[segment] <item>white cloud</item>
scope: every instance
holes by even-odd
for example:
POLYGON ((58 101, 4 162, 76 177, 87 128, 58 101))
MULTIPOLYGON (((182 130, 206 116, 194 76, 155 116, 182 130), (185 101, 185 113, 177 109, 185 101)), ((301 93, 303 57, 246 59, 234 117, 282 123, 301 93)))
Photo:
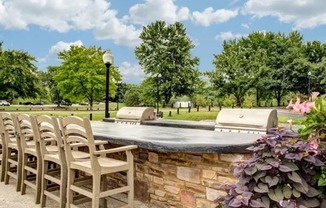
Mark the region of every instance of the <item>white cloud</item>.
POLYGON ((69 50, 72 45, 79 46, 83 46, 83 44, 81 40, 76 40, 78 41, 68 43, 66 42, 60 41, 51 47, 49 51, 49 56, 51 57, 55 56, 56 57, 58 53, 65 50, 69 50))
POLYGON ((248 24, 242 23, 244 24, 241 24, 242 27, 248 29, 250 28, 248 24))
POLYGON ((128 24, 117 17, 117 11, 110 9, 110 3, 105 0, 71 0, 67 1, 61 0, 18 0, 10 1, 0 0, 0 26, 3 26, 7 29, 23 29, 28 30, 31 25, 35 25, 44 29, 57 31, 63 33, 72 30, 94 30, 95 38, 100 39, 108 39, 113 40, 114 43, 133 47, 139 42, 139 37, 140 31, 133 26, 128 24))
POLYGON ((141 83, 144 79, 145 75, 143 69, 141 69, 140 65, 136 64, 132 64, 128 62, 123 62, 119 68, 120 74, 121 72, 123 82, 130 83, 141 83))
POLYGON ((130 14, 128 18, 132 23, 145 25, 152 22, 156 20, 162 20, 167 22, 168 23, 173 23, 177 21, 179 21, 188 20, 190 17, 190 13, 188 8, 184 7, 179 8, 178 6, 174 4, 174 0, 145 0, 145 3, 141 4, 137 4, 133 6, 129 9, 129 14, 130 14))
POLYGON ((140 36, 141 31, 140 29, 136 29, 133 25, 127 25, 123 23, 124 22, 120 20, 115 17, 115 13, 109 12, 106 15, 105 19, 106 20, 101 23, 97 27, 94 32, 97 39, 109 39, 113 40, 115 44, 128 46, 133 47, 137 46, 140 42, 139 36, 140 36))
POLYGON ((50 48, 48 54, 44 57, 39 57, 38 56, 37 61, 39 65, 42 64, 47 63, 52 60, 58 60, 57 58, 57 54, 62 51, 67 50, 69 50, 72 45, 79 46, 83 46, 83 44, 81 40, 76 40, 78 41, 68 43, 66 42, 60 41, 58 42, 50 48))
POLYGON ((45 58, 37 58, 37 62, 41 64, 42 63, 44 63, 48 60, 45 58))
POLYGON ((247 34, 242 34, 238 33, 234 34, 230 31, 226 31, 228 32, 222 32, 218 35, 215 36, 215 40, 220 40, 225 41, 223 40, 239 39, 239 38, 247 36, 247 34))
POLYGON ((212 24, 217 24, 226 22, 231 19, 237 16, 238 14, 238 10, 230 10, 222 9, 214 11, 215 10, 211 7, 207 7, 203 12, 200 12, 196 11, 192 13, 193 19, 194 22, 200 25, 206 26, 207 27, 211 25, 212 24))
POLYGON ((295 0, 297 1, 289 0, 281 0, 283 1, 275 0, 264 1, 258 0, 250 0, 244 5, 243 13, 253 15, 253 17, 261 18, 263 17, 270 16, 277 17, 280 22, 289 23, 293 24, 295 29, 313 28, 322 25, 326 24, 326 15, 324 6, 325 2, 324 0, 295 0))

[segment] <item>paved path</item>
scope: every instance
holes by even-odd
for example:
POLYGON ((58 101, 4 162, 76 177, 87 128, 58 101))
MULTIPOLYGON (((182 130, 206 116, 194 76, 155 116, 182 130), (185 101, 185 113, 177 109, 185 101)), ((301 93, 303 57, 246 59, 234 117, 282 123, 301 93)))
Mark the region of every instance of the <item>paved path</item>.
MULTIPOLYGON (((25 195, 21 195, 21 193, 20 192, 16 192, 16 182, 15 180, 11 180, 11 181, 8 185, 4 185, 4 183, 0 181, 0 208, 36 208, 41 206, 34 203, 35 201, 35 192, 34 190, 27 187, 27 190, 25 195)), ((155 206, 149 205, 144 204, 138 201, 135 201, 135 208, 156 208, 155 206)), ((50 199, 48 200, 47 201, 47 208, 57 208, 58 204, 54 201, 50 199)), ((114 202, 110 201, 108 201, 108 208, 116 208, 121 206, 114 202)), ((89 208, 91 207, 90 203, 84 203, 86 204, 78 205, 82 208, 89 208)))

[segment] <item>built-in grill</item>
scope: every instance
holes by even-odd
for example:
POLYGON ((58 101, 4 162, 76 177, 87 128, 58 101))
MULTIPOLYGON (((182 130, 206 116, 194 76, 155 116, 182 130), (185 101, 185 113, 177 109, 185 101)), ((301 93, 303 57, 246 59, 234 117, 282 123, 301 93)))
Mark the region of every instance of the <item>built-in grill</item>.
POLYGON ((135 125, 140 124, 144 121, 149 120, 153 120, 155 119, 154 108, 150 107, 123 107, 117 112, 116 116, 115 123, 132 124, 135 125))
POLYGON ((222 109, 219 113, 217 117, 215 127, 215 131, 227 132, 249 133, 254 134, 266 134, 269 129, 277 127, 278 125, 277 111, 274 109, 222 109))

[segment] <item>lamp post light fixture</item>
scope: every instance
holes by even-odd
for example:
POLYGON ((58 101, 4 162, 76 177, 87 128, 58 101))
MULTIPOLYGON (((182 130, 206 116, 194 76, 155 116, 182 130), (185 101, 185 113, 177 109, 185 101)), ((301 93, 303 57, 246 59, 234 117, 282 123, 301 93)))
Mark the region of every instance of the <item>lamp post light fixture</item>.
POLYGON ((308 98, 310 98, 310 89, 311 77, 311 73, 309 70, 308 75, 308 98))
POLYGON ((103 61, 106 67, 106 85, 105 102, 105 118, 110 118, 109 107, 109 94, 110 72, 110 66, 113 64, 114 58, 110 51, 106 51, 103 55, 103 61))

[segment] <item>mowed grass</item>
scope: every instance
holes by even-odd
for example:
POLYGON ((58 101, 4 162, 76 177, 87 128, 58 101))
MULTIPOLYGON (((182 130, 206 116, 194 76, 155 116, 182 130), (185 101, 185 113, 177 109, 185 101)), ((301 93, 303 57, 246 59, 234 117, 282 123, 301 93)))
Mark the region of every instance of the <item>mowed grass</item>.
POLYGON ((306 118, 307 117, 297 118, 291 118, 283 116, 278 116, 278 119, 279 123, 290 123, 287 121, 292 120, 292 123, 296 125, 301 125, 304 120, 305 122, 306 118))
MULTIPOLYGON (((70 106, 64 106, 58 107, 54 105, 34 106, 15 105, 9 106, 0 106, 0 112, 8 111, 14 113, 23 113, 35 115, 51 115, 61 117, 71 116, 72 115, 81 117, 90 118, 90 114, 92 114, 92 120, 97 121, 102 121, 104 117, 104 104, 93 105, 93 111, 91 111, 89 106, 76 105, 70 106)), ((209 112, 207 107, 205 108, 200 108, 198 113, 196 108, 192 108, 190 112, 188 112, 188 108, 179 108, 179 115, 176 108, 160 108, 159 110, 163 112, 163 118, 166 119, 178 120, 201 121, 215 121, 220 108, 213 108, 209 112), (171 110, 171 116, 168 115, 171 110)), ((306 118, 291 118, 282 116, 278 116, 279 123, 288 123, 288 120, 293 120, 293 124, 297 124, 300 125, 306 118)), ((110 103, 110 114, 113 119, 116 115, 116 103, 110 103)), ((124 104, 119 103, 119 108, 121 108, 124 104)))
MULTIPOLYGON (((18 105, 4 106, 0 106, 0 112, 9 112, 13 113, 20 114, 24 113, 34 115, 45 115, 63 117, 74 115, 80 117, 90 118, 90 114, 92 114, 92 120, 97 121, 102 121, 104 117, 104 110, 105 106, 102 104, 93 105, 93 109, 94 110, 90 111, 90 106, 86 105, 82 105, 62 106, 58 107, 54 105, 18 105)), ((111 117, 115 117, 116 113, 117 103, 110 103, 110 113, 111 117)), ((119 103, 119 109, 125 105, 123 103, 119 103)))
MULTIPOLYGON (((0 106, 0 110, 9 111, 86 111, 90 110, 90 106, 88 105, 77 105, 65 106, 63 105, 59 107, 57 105, 53 104, 51 105, 18 105, 4 106, 0 106)), ((104 104, 95 104, 97 105, 93 105, 93 110, 104 110, 105 106, 104 104)), ((117 103, 110 103, 109 108, 110 106, 110 110, 116 110, 117 108, 117 103)), ((126 106, 122 103, 119 103, 119 108, 126 106)))
MULTIPOLYGON (((84 117, 90 119, 90 114, 92 114, 92 120, 95 121, 102 121, 104 117, 104 111, 88 111, 90 112, 84 111, 68 111, 64 112, 60 111, 55 112, 51 111, 52 112, 48 111, 21 111, 19 112, 13 112, 11 113, 20 114, 24 114, 24 113, 37 116, 40 115, 44 115, 61 117, 65 117, 73 115, 76 116, 84 118, 84 117)), ((110 116, 113 117, 117 116, 115 111, 112 112, 110 112, 110 116)))
POLYGON ((200 109, 199 112, 195 111, 197 110, 193 108, 189 113, 188 110, 189 109, 180 109, 179 114, 177 114, 177 110, 175 109, 163 109, 163 117, 164 119, 181 120, 200 121, 205 120, 215 121, 218 113, 218 111, 210 111, 210 112, 204 109, 200 109), (169 111, 171 111, 171 116, 169 116, 169 111))

